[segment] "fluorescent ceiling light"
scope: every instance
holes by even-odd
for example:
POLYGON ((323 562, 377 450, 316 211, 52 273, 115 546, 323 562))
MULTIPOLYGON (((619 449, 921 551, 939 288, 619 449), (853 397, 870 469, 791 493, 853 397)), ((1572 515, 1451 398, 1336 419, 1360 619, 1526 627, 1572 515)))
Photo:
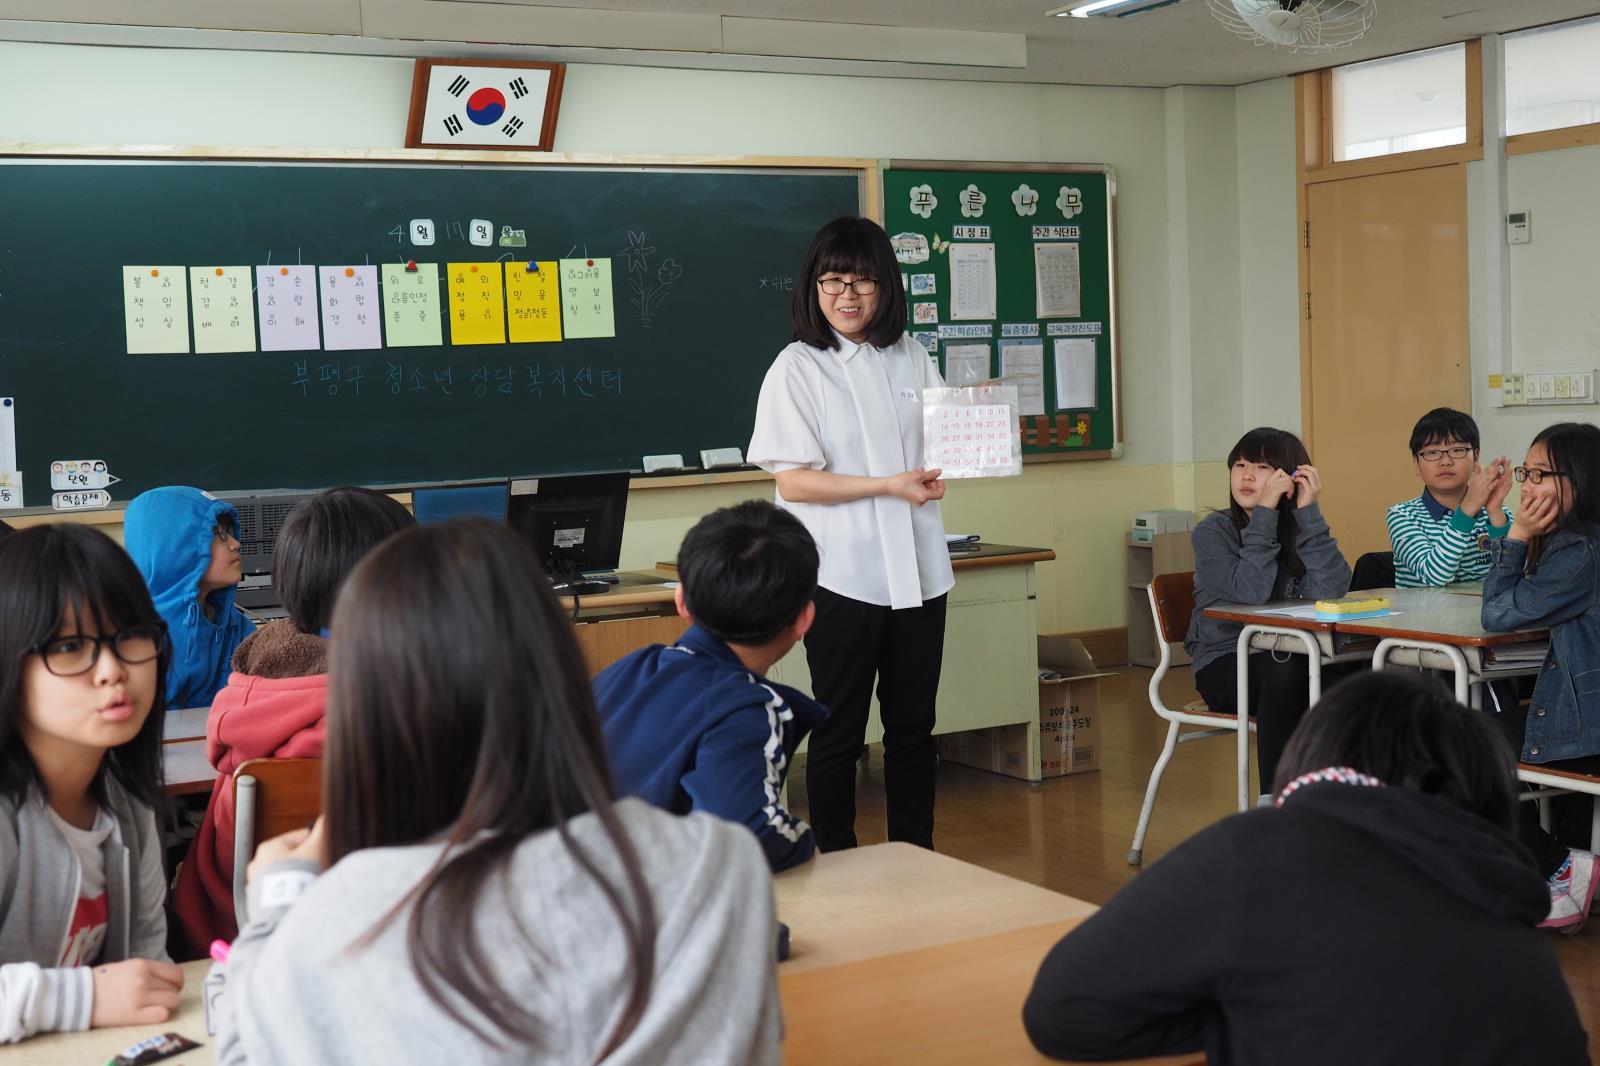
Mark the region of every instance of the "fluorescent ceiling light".
POLYGON ((1045 12, 1050 16, 1061 17, 1122 16, 1135 14, 1176 3, 1179 0, 1082 0, 1078 2, 1045 12))

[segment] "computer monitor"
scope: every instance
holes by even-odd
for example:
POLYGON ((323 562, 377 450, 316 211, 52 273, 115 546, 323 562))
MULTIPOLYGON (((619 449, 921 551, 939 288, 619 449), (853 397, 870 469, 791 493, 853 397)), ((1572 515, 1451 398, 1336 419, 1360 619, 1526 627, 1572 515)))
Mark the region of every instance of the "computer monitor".
POLYGON ((464 516, 481 516, 498 523, 506 522, 508 485, 506 481, 420 487, 412 490, 413 512, 419 524, 433 524, 464 516))
POLYGON ((275 563, 276 542, 282 526, 289 515, 301 502, 311 499, 314 493, 281 491, 221 496, 235 508, 238 518, 236 533, 240 546, 241 580, 235 598, 236 605, 263 618, 276 617, 282 602, 272 580, 275 563))
POLYGON ((519 479, 513 479, 506 520, 509 527, 528 540, 538 554, 559 593, 572 595, 604 592, 611 583, 583 577, 598 571, 613 571, 619 566, 630 474, 624 471, 519 479))

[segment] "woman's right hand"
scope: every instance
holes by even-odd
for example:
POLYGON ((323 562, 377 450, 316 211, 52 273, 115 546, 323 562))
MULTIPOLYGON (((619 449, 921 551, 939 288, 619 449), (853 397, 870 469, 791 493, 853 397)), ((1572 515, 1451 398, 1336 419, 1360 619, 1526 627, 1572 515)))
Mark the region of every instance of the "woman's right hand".
POLYGON ((1257 505, 1269 509, 1276 508, 1285 497, 1292 497, 1296 490, 1295 482, 1289 473, 1281 469, 1276 469, 1268 476, 1259 493, 1257 505))
POLYGON ((144 959, 129 959, 92 967, 93 999, 90 1024, 93 1028, 159 1024, 168 1021, 176 1012, 184 979, 182 970, 172 962, 144 959))
POLYGON ((945 494, 945 482, 939 478, 943 470, 936 468, 910 470, 885 479, 887 494, 903 499, 915 506, 942 499, 945 494))

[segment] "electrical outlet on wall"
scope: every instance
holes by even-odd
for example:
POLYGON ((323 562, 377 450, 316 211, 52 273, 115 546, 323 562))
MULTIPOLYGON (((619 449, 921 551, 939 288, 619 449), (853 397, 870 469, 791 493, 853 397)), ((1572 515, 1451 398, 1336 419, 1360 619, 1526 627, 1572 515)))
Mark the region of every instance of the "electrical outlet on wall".
POLYGON ((1502 392, 1503 397, 1511 389, 1510 378, 1521 377, 1523 400, 1517 401, 1504 397, 1503 404, 1508 406, 1518 402, 1533 405, 1578 404, 1592 404, 1600 401, 1595 392, 1595 370, 1554 371, 1516 375, 1505 375, 1505 385, 1502 392))

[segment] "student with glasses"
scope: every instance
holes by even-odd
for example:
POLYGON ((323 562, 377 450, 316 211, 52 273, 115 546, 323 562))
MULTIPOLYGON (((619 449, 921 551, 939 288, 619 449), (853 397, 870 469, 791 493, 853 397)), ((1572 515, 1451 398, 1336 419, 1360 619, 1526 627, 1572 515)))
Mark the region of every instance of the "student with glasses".
MULTIPOLYGON (((1600 428, 1587 424, 1561 422, 1538 434, 1513 476, 1521 484, 1519 511, 1508 535, 1494 543, 1483 591, 1482 626, 1491 631, 1549 629, 1550 649, 1528 705, 1517 705, 1514 714, 1503 714, 1525 762, 1590 774, 1600 773, 1600 539, 1600 428)), ((1586 920, 1596 889, 1596 856, 1587 850, 1567 848, 1539 825, 1533 803, 1523 803, 1521 837, 1532 850, 1549 887, 1550 911, 1543 925, 1575 934, 1586 920)))
POLYGON ((0 1045, 43 1032, 166 1022, 178 1005, 183 976, 166 957, 165 880, 155 810, 162 805, 162 741, 163 677, 168 665, 165 628, 136 567, 114 542, 90 527, 62 522, 19 531, 0 543, 0 1045))
POLYGON ((167 623, 173 654, 166 681, 167 707, 175 709, 209 705, 228 679, 233 654, 252 629, 249 619, 234 607, 237 586, 242 576, 236 511, 233 505, 198 489, 184 486, 167 486, 141 493, 127 505, 123 542, 144 577, 158 610, 167 623))
POLYGON ((1414 468, 1424 487, 1420 497, 1393 505, 1386 515, 1394 555, 1395 583, 1399 588, 1432 587, 1481 580, 1489 568, 1490 542, 1506 536, 1513 514, 1502 505, 1512 483, 1507 459, 1503 456, 1479 467, 1479 429, 1470 415, 1447 407, 1431 410, 1416 423, 1409 440, 1414 468))
POLYGON ((946 490, 938 469, 923 469, 922 389, 944 385, 931 357, 906 333, 906 300, 891 242, 881 227, 866 219, 843 217, 830 222, 815 236, 798 276, 793 298, 794 341, 780 352, 761 387, 749 460, 776 475, 778 504, 798 517, 816 540, 821 557, 815 620, 804 641, 815 696, 831 713, 810 735, 806 781, 810 819, 820 851, 855 847, 855 768, 863 747, 870 702, 876 683, 883 729, 888 838, 932 848, 936 760, 933 733, 948 592, 954 583, 939 504, 946 490))

